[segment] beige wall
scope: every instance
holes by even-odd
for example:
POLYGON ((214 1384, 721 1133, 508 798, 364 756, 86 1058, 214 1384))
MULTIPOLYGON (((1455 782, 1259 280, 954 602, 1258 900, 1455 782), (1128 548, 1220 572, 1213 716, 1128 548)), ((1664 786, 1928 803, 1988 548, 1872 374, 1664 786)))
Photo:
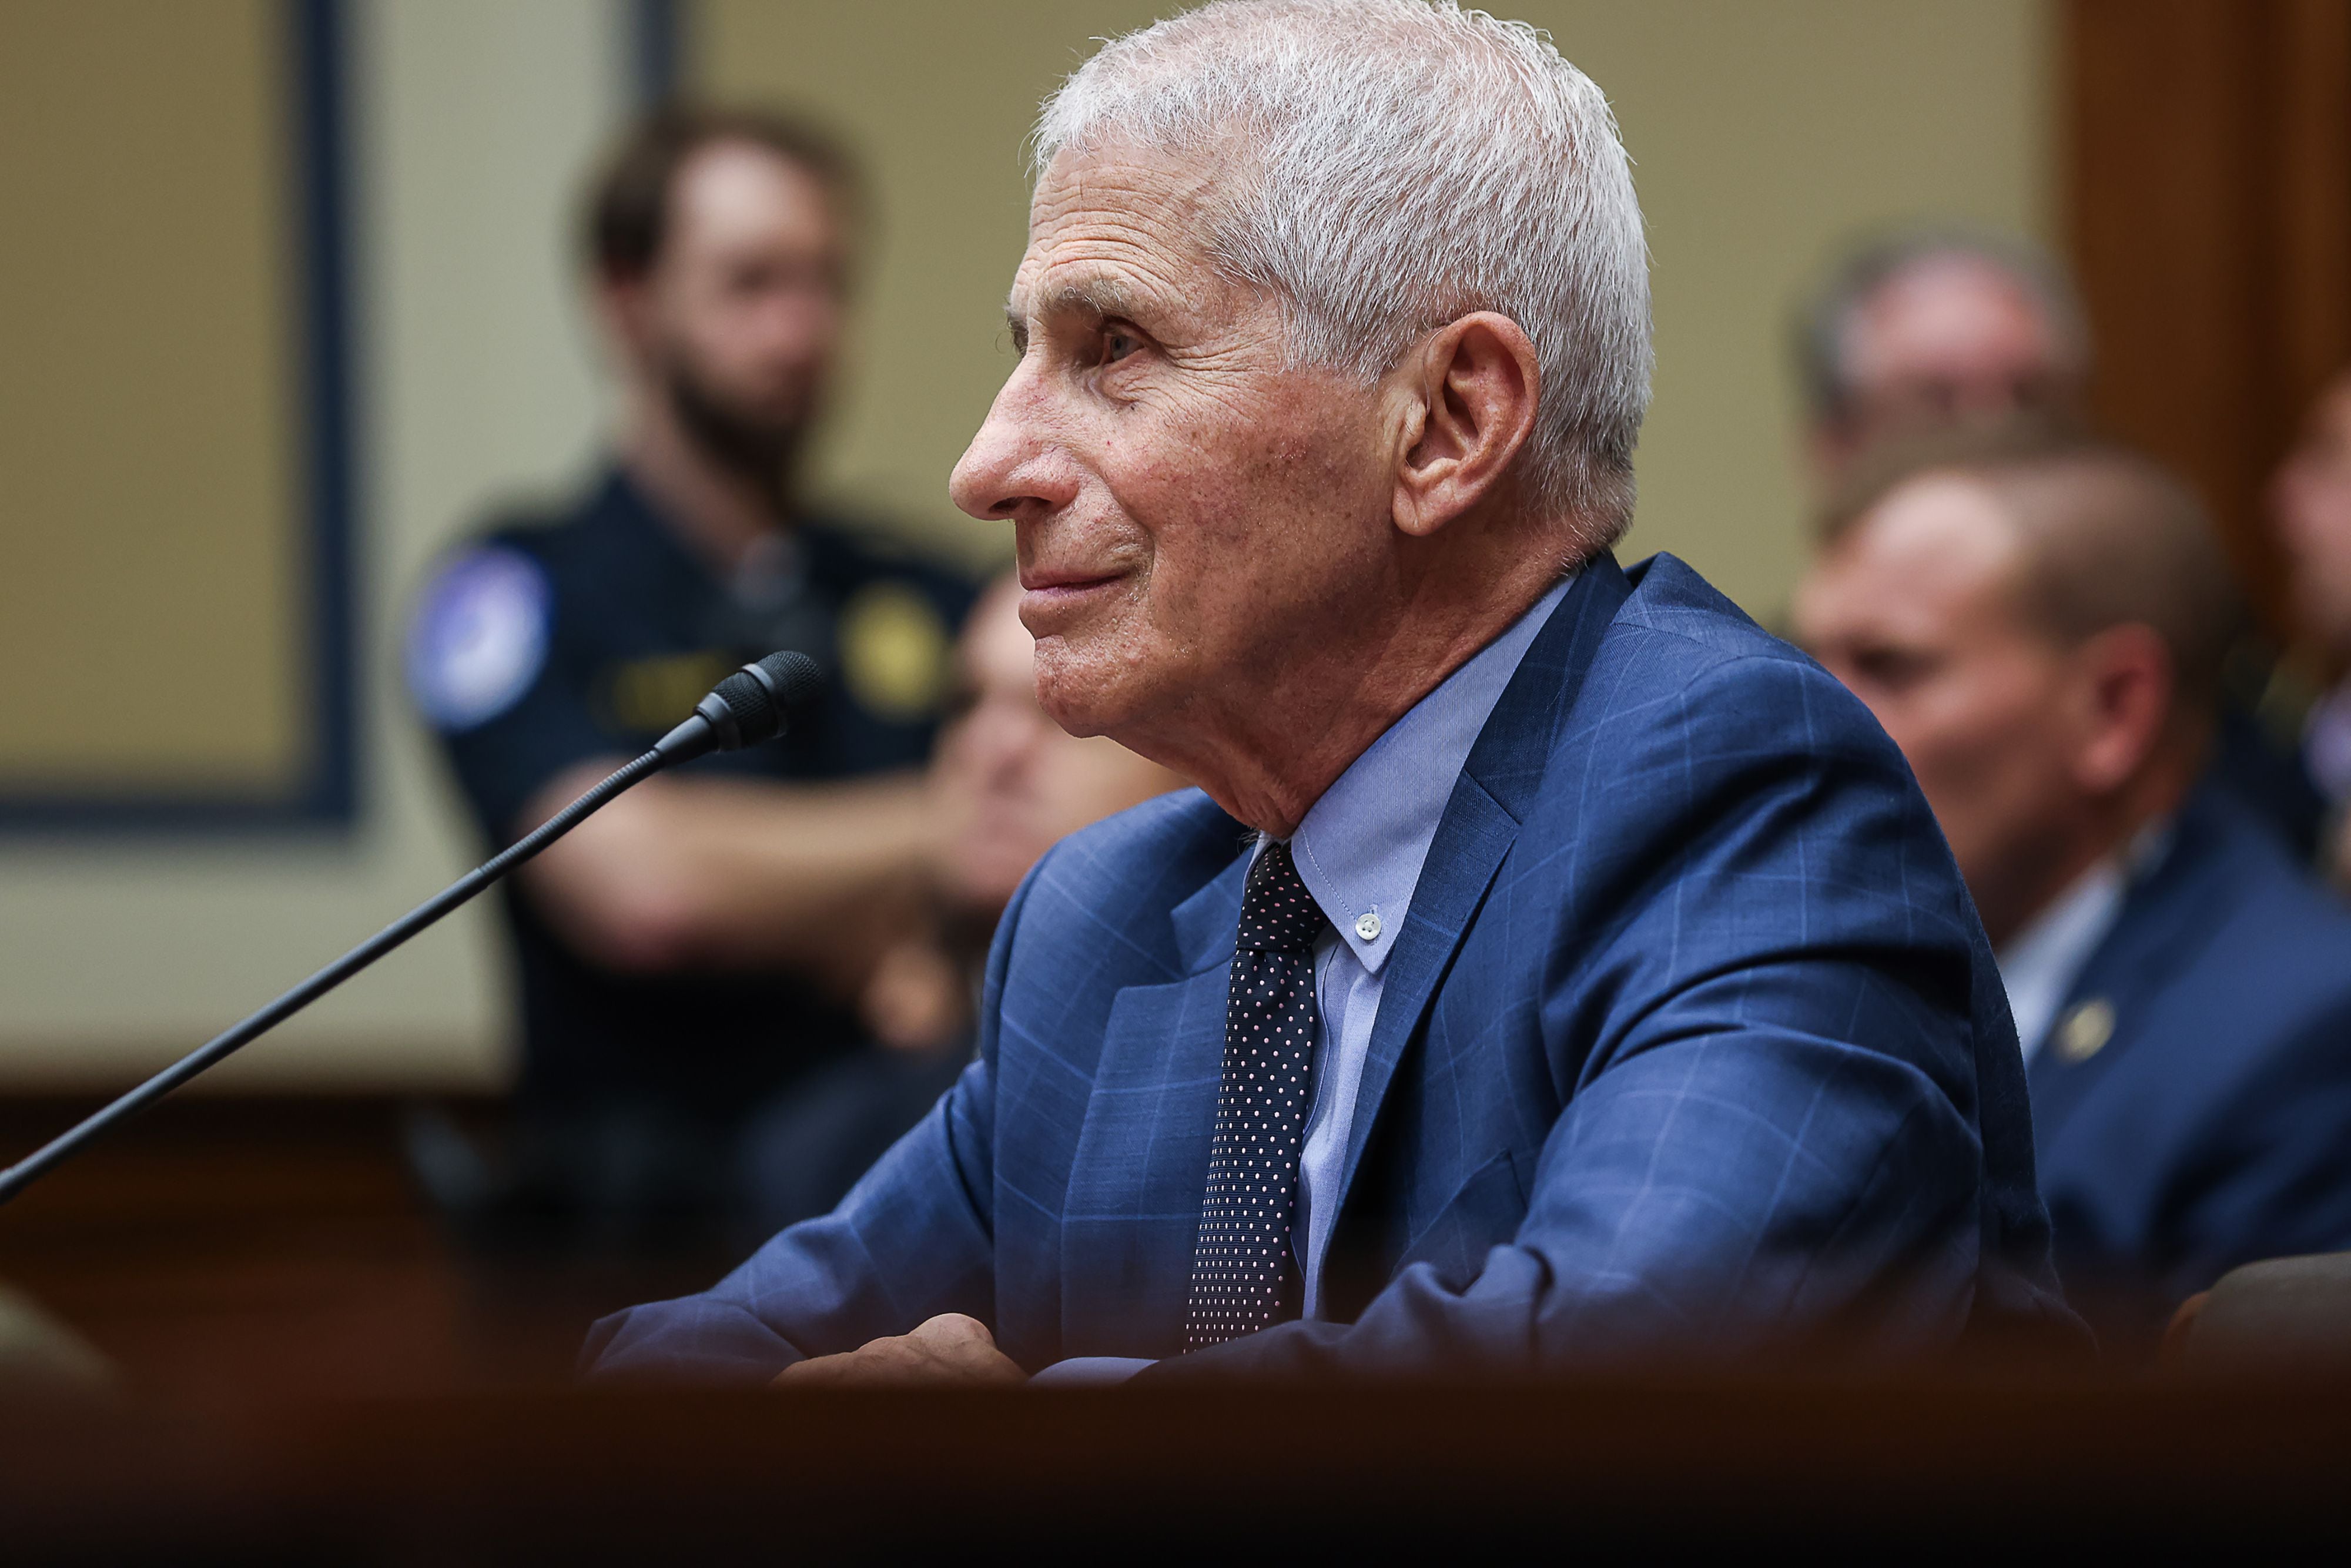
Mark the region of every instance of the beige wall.
POLYGON ((884 5, 833 5, 758 0, 687 0, 687 74, 695 88, 720 98, 775 100, 822 116, 854 144, 878 193, 881 223, 853 330, 852 377, 841 390, 817 480, 978 567, 1008 559, 1008 534, 963 518, 946 499, 946 478, 1010 364, 1002 305, 1026 233, 1025 140, 1039 100, 1083 57, 1088 39, 1145 25, 1165 7, 1140 0, 892 0, 884 5))
MULTIPOLYGON (((622 108, 623 0, 364 0, 355 7, 361 281, 362 824, 354 836, 92 842, 0 838, 0 1084, 118 1082, 194 1043, 434 890, 465 865, 471 846, 397 688, 401 609, 434 549, 493 498, 566 483, 591 451, 600 400, 561 246, 581 166, 622 108)), ((1839 235, 1886 218, 1934 212, 2037 229, 2045 206, 2047 21, 2040 0, 1925 5, 1888 0, 1650 0, 1527 5, 1617 102, 1653 228, 1661 361, 1656 410, 1642 451, 1643 511, 1633 549, 1674 548, 1761 613, 1775 610, 1794 570, 1800 515, 1782 355, 1782 312, 1792 292, 1839 235)), ((1054 0, 900 0, 859 5, 703 0, 689 6, 695 74, 729 91, 785 94, 824 110, 867 143, 888 212, 860 324, 865 358, 838 412, 827 479, 983 558, 1001 551, 1001 538, 951 513, 945 477, 1007 366, 999 306, 1023 234, 1021 141, 1036 101, 1096 37, 1148 19, 1154 5, 1054 0)), ((230 1068, 223 1084, 488 1085, 504 1069, 493 927, 481 909, 463 915, 230 1068)))
MULTIPOLYGON (((0 838, 0 1085, 118 1083, 198 1042, 425 896, 465 867, 471 847, 400 693, 396 653, 402 606, 434 548, 492 498, 563 482, 586 458, 598 420, 596 382, 574 315, 561 233, 579 169, 624 106, 618 5, 562 0, 369 0, 352 8, 360 298, 361 826, 351 837, 256 834, 193 841, 138 838, 110 843, 0 838)), ((506 1068, 489 910, 466 911, 208 1080, 211 1085, 493 1085, 506 1068)), ((135 538, 136 515, 117 521, 135 538)))
POLYGON ((1667 549, 1685 557, 1759 618, 1777 620, 1802 561, 1805 486, 1794 436, 1798 415, 1787 349, 1789 310, 1843 243, 1869 228, 1919 218, 1962 219, 2044 238, 2052 225, 2053 19, 2043 0, 1648 0, 1525 6, 1606 89, 1619 114, 1650 226, 1658 365, 1655 404, 1639 455, 1641 505, 1626 559, 1667 549))
MULTIPOLYGON (((1802 507, 1783 340, 1787 305, 1837 241, 1869 225, 1921 215, 1960 217, 2036 234, 2045 226, 2050 25, 2043 0, 1524 0, 1493 8, 1543 25, 1616 104, 1651 227, 1659 359, 1656 406, 1641 451, 1642 510, 1626 559, 1665 548, 1684 555, 1759 615, 1776 615, 1798 562, 1802 507)), ((1026 189, 1020 148, 1037 101, 1089 50, 1089 40, 1144 24, 1169 7, 1144 0, 911 0, 850 7, 763 0, 698 0, 690 9, 693 77, 716 94, 781 99, 822 112, 862 144, 880 184, 886 222, 861 328, 866 358, 841 408, 826 477, 984 559, 1001 559, 1001 533, 958 520, 944 497, 946 476, 1008 365, 1000 304, 1021 245, 1026 189)))

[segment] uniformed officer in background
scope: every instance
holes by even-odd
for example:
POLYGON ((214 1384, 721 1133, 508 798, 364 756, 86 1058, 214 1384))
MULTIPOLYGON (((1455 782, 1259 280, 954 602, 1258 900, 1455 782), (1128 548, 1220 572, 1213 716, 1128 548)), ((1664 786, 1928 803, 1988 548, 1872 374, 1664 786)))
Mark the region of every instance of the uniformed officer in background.
MULTIPOLYGON (((522 871, 503 896, 519 964, 524 1049, 515 1155, 486 1191, 491 1208, 584 1214, 631 1227, 744 1208, 740 1130, 816 1069, 872 1045, 855 1009, 874 965, 921 903, 928 853, 920 779, 970 585, 799 503, 794 477, 839 345, 857 193, 841 152, 806 125, 766 113, 670 108, 625 136, 594 185, 586 231, 594 303, 626 396, 611 466, 568 511, 498 519, 443 565, 421 598, 408 647, 410 685, 489 842, 507 845, 673 725, 730 668, 780 647, 806 651, 827 670, 825 697, 783 743, 708 758, 637 787, 522 871)), ((912 1125, 940 1082, 933 1064, 909 1063, 904 1104, 884 1111, 912 1125)), ((448 1197, 483 1186, 430 1157, 425 1171, 448 1197)))

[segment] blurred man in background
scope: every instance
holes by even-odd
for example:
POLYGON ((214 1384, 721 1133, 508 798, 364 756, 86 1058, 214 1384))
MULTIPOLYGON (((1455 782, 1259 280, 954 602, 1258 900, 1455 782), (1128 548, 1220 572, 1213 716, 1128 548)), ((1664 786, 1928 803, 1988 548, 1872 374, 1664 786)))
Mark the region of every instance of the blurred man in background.
POLYGON ((595 184, 586 235, 596 312, 626 396, 614 461, 581 500, 559 514, 501 518, 444 566, 424 594, 411 632, 409 678, 488 842, 503 847, 659 736, 733 666, 778 647, 806 651, 826 670, 824 699, 780 744, 711 758, 634 789, 518 874, 505 904, 519 962, 524 1033, 521 1191, 511 1196, 624 1222, 737 1207, 739 1134, 747 1120, 821 1065, 870 1048, 854 1005, 882 954, 920 907, 931 810, 921 778, 968 587, 802 505, 796 482, 805 439, 821 406, 842 324, 856 196, 843 155, 810 128, 772 115, 674 109, 626 136, 595 184))
POLYGON ((983 967, 998 919, 1032 865, 1061 838, 1183 783, 1179 776, 1104 737, 1072 737, 1049 717, 1036 697, 1033 638, 1019 619, 1019 581, 1008 575, 991 587, 974 609, 956 650, 956 695, 929 776, 935 847, 931 908, 881 956, 867 985, 860 1010, 882 1050, 845 1060, 761 1121, 747 1145, 758 1220, 769 1231, 831 1209, 883 1152, 947 1088, 970 1057, 983 967))
POLYGON ((2304 632, 2337 677, 2334 688, 2313 707, 2304 731, 2304 761, 2311 778, 2331 802, 2331 820, 2321 860, 2336 885, 2351 891, 2351 372, 2338 378, 2316 401, 2297 444, 2280 471, 2272 488, 2271 504, 2276 532, 2291 564, 2295 606, 2304 632))
POLYGON ((1996 949, 2028 1065, 2039 1172, 2067 1289, 2125 1354, 2145 1351, 2169 1307, 2244 1260, 2351 1245, 2351 914, 2339 909, 2210 774, 2222 660, 2242 615, 2206 518, 2186 491, 2144 459, 2075 439, 1985 435, 1906 458, 1890 455, 1831 516, 1822 553, 1795 601, 1799 634, 1874 710, 1909 759, 1946 832, 1996 949))
MULTIPOLYGON (((2085 428, 2092 347, 2085 313, 2069 277, 2056 261, 2025 242, 1960 229, 1908 230, 1862 246, 1843 261, 1800 316, 1795 348, 1806 403, 1806 453, 1821 497, 1834 497, 1871 453, 1950 430, 2007 428, 2028 423, 2060 431, 2085 428)), ((2298 855, 2308 857, 2315 846, 2324 807, 2294 757, 2254 716, 2277 652, 2246 624, 2230 653, 2231 681, 2221 694, 2215 768, 2227 786, 2298 855)))
POLYGON ((1800 316, 1795 346, 1806 407, 1806 455, 1823 493, 1834 492, 1856 459, 1880 444, 1955 425, 2005 423, 2023 416, 2070 424, 2082 415, 2090 361, 2088 327, 2072 285, 2053 261, 2022 243, 1955 230, 1902 233, 1856 249, 1840 264, 1800 316))

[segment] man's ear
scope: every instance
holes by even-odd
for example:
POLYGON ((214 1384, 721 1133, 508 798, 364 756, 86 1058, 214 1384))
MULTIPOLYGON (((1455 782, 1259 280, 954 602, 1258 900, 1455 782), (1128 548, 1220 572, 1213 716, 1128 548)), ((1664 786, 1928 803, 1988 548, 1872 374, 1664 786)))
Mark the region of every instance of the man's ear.
POLYGON ((2103 796, 2119 790, 2137 776, 2158 747, 2171 721, 2175 698, 2175 676, 2168 646, 2151 627, 2134 623, 2113 627, 2087 640, 2076 653, 2087 721, 2073 766, 2078 785, 2090 794, 2103 796))
POLYGON ((1531 342, 1514 320, 1491 311, 1464 316, 1433 333, 1407 361, 1399 390, 1406 405, 1398 430, 1399 452, 1393 514, 1398 528, 1417 537, 1428 537, 1493 494, 1533 432, 1541 390, 1540 368, 1531 342))

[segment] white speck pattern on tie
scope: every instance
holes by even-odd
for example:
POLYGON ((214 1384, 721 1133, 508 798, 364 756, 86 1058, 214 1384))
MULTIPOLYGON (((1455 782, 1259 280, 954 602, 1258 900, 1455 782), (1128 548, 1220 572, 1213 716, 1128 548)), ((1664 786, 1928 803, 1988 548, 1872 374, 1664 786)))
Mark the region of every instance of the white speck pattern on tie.
POLYGON ((1279 1312, 1305 1124, 1311 1103, 1311 1081, 1317 1025, 1312 947, 1328 923, 1298 874, 1287 843, 1268 842, 1249 872, 1228 990, 1226 1038, 1204 1207, 1197 1234, 1186 1322, 1186 1351, 1212 1346, 1267 1327, 1279 1312))

